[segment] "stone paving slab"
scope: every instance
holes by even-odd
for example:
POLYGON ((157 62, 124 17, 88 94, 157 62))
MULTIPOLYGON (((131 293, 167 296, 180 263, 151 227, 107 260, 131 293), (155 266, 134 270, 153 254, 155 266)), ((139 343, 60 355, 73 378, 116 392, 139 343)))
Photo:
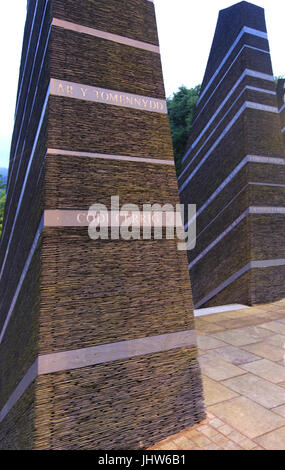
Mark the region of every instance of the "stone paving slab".
POLYGON ((198 330, 200 335, 209 334, 209 333, 218 332, 224 331, 226 329, 222 326, 220 326, 216 324, 215 323, 211 324, 204 320, 198 318, 198 319, 195 320, 196 329, 198 330))
MULTIPOLYGON (((255 318, 249 317, 251 318, 247 318, 239 319, 240 318, 224 320, 224 321, 220 323, 227 329, 232 329, 244 327, 248 327, 256 325, 257 323, 261 323, 264 321, 264 317, 255 318)), ((219 323, 221 322, 216 322, 217 325, 221 324, 219 323)))
POLYGON ((238 396, 238 394, 231 390, 227 387, 205 376, 202 376, 205 402, 206 406, 210 406, 227 400, 238 396))
POLYGON ((208 350, 217 348, 221 347, 225 345, 225 343, 217 339, 210 336, 204 335, 203 336, 199 336, 197 337, 197 341, 198 347, 202 349, 203 350, 208 350))
POLYGON ((241 395, 245 396, 266 408, 270 409, 285 404, 285 389, 269 382, 268 381, 249 373, 240 377, 237 377, 224 381, 223 384, 241 395))
POLYGON ((272 411, 285 418, 285 405, 275 408, 273 408, 272 411))
POLYGON ((250 353, 246 351, 244 351, 239 348, 232 346, 226 346, 216 349, 215 348, 215 353, 219 355, 225 360, 233 364, 238 366, 244 364, 250 363, 254 361, 261 361, 260 357, 250 353))
POLYGON ((285 351, 285 336, 283 335, 278 334, 274 334, 270 336, 268 336, 265 340, 265 342, 271 344, 280 348, 284 349, 284 353, 285 351))
POLYGON ((214 406, 208 407, 208 410, 229 425, 237 430, 248 438, 252 439, 274 430, 284 425, 285 425, 284 418, 281 417, 269 410, 251 400, 243 396, 222 403, 214 406))
POLYGON ((250 316, 249 315, 248 311, 252 309, 249 308, 249 309, 241 310, 238 311, 238 315, 237 316, 237 311, 233 311, 220 313, 211 315, 204 316, 203 319, 204 320, 208 322, 220 322, 231 319, 237 319, 237 317, 241 319, 243 318, 247 318, 250 316))
POLYGON ((241 348, 245 350, 266 359, 270 360, 274 362, 283 361, 284 359, 284 349, 274 346, 264 341, 258 343, 245 346, 241 348))
POLYGON ((253 338, 254 338, 257 340, 266 339, 264 338, 268 337, 272 335, 272 332, 267 329, 261 328, 261 326, 259 325, 253 325, 255 326, 250 326, 242 328, 239 329, 240 334, 247 334, 253 338))
POLYGON ((221 358, 214 354, 210 352, 204 355, 199 358, 199 362, 201 367, 202 373, 203 374, 214 380, 219 381, 225 380, 229 378, 244 374, 247 372, 225 361, 221 358))
POLYGON ((243 328, 239 328, 222 332, 216 332, 212 335, 216 338, 221 340, 234 346, 243 346, 253 344, 259 342, 263 338, 270 335, 270 331, 268 330, 256 327, 247 327, 243 328))
POLYGON ((265 435, 257 439, 256 440, 262 447, 268 450, 285 450, 285 426, 281 428, 265 435))
POLYGON ((260 360, 241 365, 241 368, 250 372, 258 376, 275 384, 281 383, 285 381, 285 367, 273 362, 266 359, 262 359, 260 360))
POLYGON ((279 334, 285 335, 285 324, 279 321, 274 321, 272 322, 264 323, 260 325, 260 327, 276 333, 279 334))

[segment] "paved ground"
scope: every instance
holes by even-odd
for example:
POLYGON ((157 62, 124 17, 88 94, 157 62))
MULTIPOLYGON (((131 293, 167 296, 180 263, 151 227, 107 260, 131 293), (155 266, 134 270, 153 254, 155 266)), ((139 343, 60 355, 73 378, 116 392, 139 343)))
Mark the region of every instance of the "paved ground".
POLYGON ((174 450, 234 450, 238 449, 257 450, 285 450, 285 299, 277 303, 200 317, 196 319, 200 360, 203 377, 205 399, 207 411, 207 419, 196 427, 187 429, 176 436, 172 436, 153 447, 153 449, 174 450))

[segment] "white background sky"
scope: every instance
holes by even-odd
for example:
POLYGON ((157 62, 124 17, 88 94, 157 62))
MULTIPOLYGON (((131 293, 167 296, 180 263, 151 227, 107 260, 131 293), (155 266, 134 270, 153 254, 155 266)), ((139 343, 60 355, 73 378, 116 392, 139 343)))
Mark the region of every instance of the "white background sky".
MULTIPOLYGON (((157 18, 166 90, 168 97, 183 84, 189 87, 195 86, 202 81, 216 25, 219 10, 235 4, 235 0, 155 0, 157 18)), ((13 126, 14 112, 24 25, 26 13, 26 0, 0 0, 0 61, 1 65, 0 88, 0 167, 8 167, 10 142, 13 126)), ((279 76, 285 74, 285 0, 255 0, 254 3, 265 8, 274 74, 279 76)))

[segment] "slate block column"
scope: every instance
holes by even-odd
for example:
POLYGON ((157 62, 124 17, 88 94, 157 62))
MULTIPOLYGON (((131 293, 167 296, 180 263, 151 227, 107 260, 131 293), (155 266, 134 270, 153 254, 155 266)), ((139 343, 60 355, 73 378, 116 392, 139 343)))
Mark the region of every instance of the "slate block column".
POLYGON ((191 130, 187 149, 179 178, 180 195, 183 203, 197 204, 197 243, 195 249, 189 252, 189 267, 192 283, 194 303, 197 308, 237 303, 249 305, 274 301, 285 296, 285 259, 284 236, 285 210, 285 161, 276 94, 263 9, 247 2, 241 2, 220 12, 213 42, 191 130))
POLYGON ((28 4, 14 133, 11 151, 8 195, 0 254, 1 264, 0 286, 1 300, 0 374, 1 386, 0 421, 0 447, 31 449, 131 449, 144 448, 204 419, 204 408, 196 345, 193 309, 186 253, 177 249, 177 240, 162 239, 116 240, 91 240, 88 234, 87 212, 91 204, 102 203, 111 211, 111 196, 120 196, 120 204, 177 204, 179 200, 166 105, 153 1, 148 0, 44 1, 29 0, 28 4))

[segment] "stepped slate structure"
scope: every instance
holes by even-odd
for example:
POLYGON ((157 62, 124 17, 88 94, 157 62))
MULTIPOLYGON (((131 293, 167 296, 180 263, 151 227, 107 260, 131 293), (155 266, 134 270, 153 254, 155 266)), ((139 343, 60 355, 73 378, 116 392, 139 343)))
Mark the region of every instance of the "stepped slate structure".
POLYGON ((285 297, 285 246, 284 242, 285 214, 285 158, 265 20, 263 9, 247 2, 241 2, 220 12, 215 34, 196 110, 187 148, 179 178, 180 195, 183 203, 197 204, 197 247, 189 253, 189 267, 191 275, 194 303, 197 308, 229 304, 253 304, 273 301, 285 297))
POLYGON ((1 246, 0 299, 0 447, 6 449, 141 449, 205 418, 195 338, 194 322, 186 252, 177 250, 177 241, 165 239, 131 240, 91 240, 88 234, 87 211, 92 204, 101 203, 110 209, 111 196, 119 195, 121 204, 175 204, 179 201, 167 112, 153 2, 149 0, 83 0, 29 0, 28 5, 9 171, 8 192, 1 246))

